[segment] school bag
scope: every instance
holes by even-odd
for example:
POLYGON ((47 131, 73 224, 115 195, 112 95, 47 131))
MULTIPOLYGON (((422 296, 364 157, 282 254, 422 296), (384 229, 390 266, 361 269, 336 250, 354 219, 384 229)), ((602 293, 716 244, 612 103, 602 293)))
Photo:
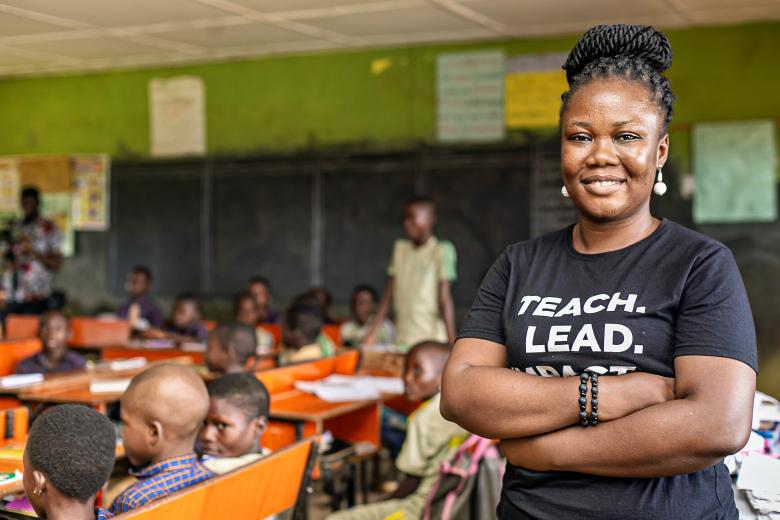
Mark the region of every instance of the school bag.
POLYGON ((475 435, 470 435, 460 446, 451 459, 440 464, 439 477, 430 492, 423 511, 423 520, 478 520, 495 517, 500 497, 503 474, 504 462, 497 448, 491 440, 475 435))

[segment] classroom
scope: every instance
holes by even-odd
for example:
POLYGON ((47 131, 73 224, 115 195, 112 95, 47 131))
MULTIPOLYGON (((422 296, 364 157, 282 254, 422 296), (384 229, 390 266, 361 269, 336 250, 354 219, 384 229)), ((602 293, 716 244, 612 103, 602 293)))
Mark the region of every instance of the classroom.
POLYGON ((780 4, 775 0, 649 0, 644 3, 505 0, 0 0, 0 306, 0 519, 291 519, 316 520, 649 519, 780 519, 780 164, 780 4))

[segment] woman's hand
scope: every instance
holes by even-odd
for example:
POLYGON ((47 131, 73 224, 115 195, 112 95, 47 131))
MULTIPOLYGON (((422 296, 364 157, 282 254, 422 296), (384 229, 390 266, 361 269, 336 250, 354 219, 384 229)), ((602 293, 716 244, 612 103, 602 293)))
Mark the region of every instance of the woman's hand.
MULTIPOLYGON (((621 418, 643 409, 675 399, 674 389, 675 379, 641 372, 636 372, 619 376, 600 376, 599 381, 599 403, 598 412, 599 420, 604 422, 621 418)), ((588 412, 590 405, 590 399, 588 400, 588 412)))

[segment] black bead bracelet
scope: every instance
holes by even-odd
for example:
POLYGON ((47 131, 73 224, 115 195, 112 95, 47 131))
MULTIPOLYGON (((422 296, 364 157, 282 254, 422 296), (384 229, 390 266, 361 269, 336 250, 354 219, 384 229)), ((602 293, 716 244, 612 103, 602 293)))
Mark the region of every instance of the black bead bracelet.
POLYGON ((587 412, 587 383, 590 376, 590 372, 584 372, 580 374, 579 397, 578 401, 580 410, 579 412, 580 424, 584 427, 589 425, 589 420, 587 412))
POLYGON ((595 373, 591 373, 591 404, 590 425, 593 426, 598 425, 598 374, 594 372, 595 373))

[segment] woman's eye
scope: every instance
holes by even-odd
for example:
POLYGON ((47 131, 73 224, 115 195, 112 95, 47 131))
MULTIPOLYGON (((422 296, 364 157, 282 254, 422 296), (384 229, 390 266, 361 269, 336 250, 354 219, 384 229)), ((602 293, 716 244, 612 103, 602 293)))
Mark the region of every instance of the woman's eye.
POLYGON ((575 134, 569 137, 570 142, 571 141, 578 142, 585 142, 590 141, 590 136, 589 136, 585 134, 575 134))
POLYGON ((622 141, 632 141, 642 139, 637 135, 635 134, 625 133, 624 134, 620 134, 617 136, 617 140, 622 141))

